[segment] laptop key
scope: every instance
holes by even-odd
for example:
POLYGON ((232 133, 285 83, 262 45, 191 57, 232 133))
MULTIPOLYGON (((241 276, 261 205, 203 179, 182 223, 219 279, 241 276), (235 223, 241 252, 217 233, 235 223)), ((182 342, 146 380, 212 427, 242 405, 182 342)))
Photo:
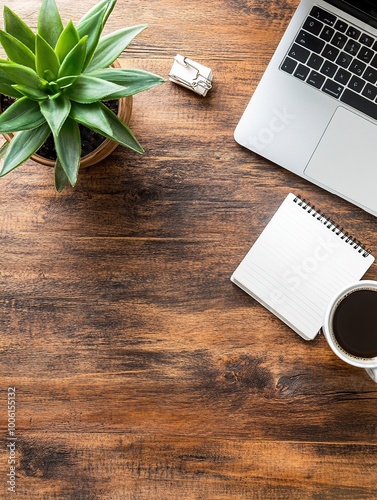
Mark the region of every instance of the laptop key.
POLYGON ((307 67, 301 64, 299 64, 295 72, 294 71, 294 76, 299 79, 304 81, 307 77, 310 71, 311 70, 307 67))
POLYGON ((326 46, 321 53, 324 57, 332 61, 335 61, 339 53, 339 49, 328 44, 326 46))
POLYGON ((343 48, 346 43, 348 39, 344 34, 340 33, 336 33, 331 41, 331 44, 341 49, 343 48))
POLYGON ((367 47, 361 47, 361 48, 357 56, 357 58, 367 63, 369 63, 372 58, 374 55, 374 51, 371 49, 367 47))
POLYGON ((340 102, 341 101, 350 106, 372 118, 377 120, 377 105, 373 103, 369 100, 359 94, 357 94, 346 88, 340 98, 340 102))
POLYGON ((323 27, 323 23, 318 20, 311 17, 308 17, 305 22, 303 26, 303 30, 304 29, 315 35, 319 35, 323 27))
POLYGON ((327 12, 319 7, 315 6, 314 6, 309 14, 313 17, 331 26, 335 24, 336 20, 336 16, 332 14, 327 12))
POLYGON ((370 63, 370 65, 377 69, 377 53, 373 58, 370 63))
POLYGON ((320 70, 321 73, 331 78, 332 78, 336 71, 337 70, 337 66, 333 63, 329 61, 325 61, 323 65, 320 70))
POLYGON ((361 92, 361 91, 365 84, 364 81, 356 76, 352 76, 351 80, 349 81, 348 86, 350 88, 354 91, 357 92, 361 92))
POLYGON ((295 41, 298 44, 305 47, 310 50, 317 53, 320 53, 325 45, 324 41, 309 33, 302 30, 301 30, 298 35, 295 41))
POLYGON ((333 97, 338 99, 340 96, 344 88, 343 86, 329 79, 328 78, 322 88, 322 91, 333 97))
POLYGON ((294 60, 288 57, 286 57, 281 66, 281 69, 286 72, 290 74, 292 74, 294 71, 297 65, 297 62, 294 60))
POLYGON ((296 44, 293 44, 289 52, 288 51, 288 56, 303 63, 306 62, 310 54, 310 51, 296 44))
POLYGON ((360 61, 356 60, 354 60, 351 64, 348 69, 353 73, 359 76, 361 76, 363 73, 366 67, 366 64, 360 61))
POLYGON ((369 67, 368 67, 364 73, 363 76, 364 79, 373 84, 375 84, 377 81, 377 70, 373 68, 369 67))
POLYGON ((319 73, 315 71, 311 71, 310 75, 309 76, 306 81, 309 84, 319 89, 321 88, 325 80, 325 77, 319 73))
POLYGON ((312 53, 307 62, 307 65, 311 67, 313 69, 318 70, 321 66, 324 61, 324 59, 320 56, 318 54, 312 53))
POLYGON ((359 37, 361 33, 361 31, 351 26, 350 26, 347 31, 346 33, 349 37, 355 39, 356 41, 359 37))
POLYGON ((351 77, 351 73, 348 71, 342 68, 339 68, 334 78, 335 81, 344 85, 347 84, 347 83, 351 77))
POLYGON ((369 99, 374 100, 377 96, 377 89, 375 86, 368 83, 365 87, 363 91, 362 90, 362 95, 368 98, 369 99))
POLYGON ((338 19, 335 24, 335 28, 339 31, 343 33, 347 30, 348 26, 348 24, 343 21, 339 19, 338 19))
POLYGON ((326 25, 325 25, 319 37, 326 41, 330 41, 333 36, 335 32, 336 31, 332 28, 326 25))
POLYGON ((344 68, 347 68, 352 60, 352 56, 343 52, 341 52, 336 60, 336 63, 340 66, 344 68))
POLYGON ((360 38, 359 41, 363 44, 369 47, 371 47, 374 41, 374 38, 373 38, 369 35, 365 33, 363 33, 360 38))
POLYGON ((349 39, 349 40, 343 49, 347 52, 352 55, 356 55, 361 46, 359 43, 351 39, 349 39))

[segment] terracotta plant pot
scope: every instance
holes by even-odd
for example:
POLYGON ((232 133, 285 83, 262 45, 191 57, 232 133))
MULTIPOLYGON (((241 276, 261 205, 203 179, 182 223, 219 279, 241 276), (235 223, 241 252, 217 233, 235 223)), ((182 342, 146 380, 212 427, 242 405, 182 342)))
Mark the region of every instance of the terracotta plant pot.
MULTIPOLYGON (((109 139, 104 138, 103 142, 91 152, 81 158, 80 164, 80 168, 93 165, 101 161, 109 155, 119 144, 109 139)), ((129 124, 132 112, 132 108, 133 100, 132 96, 119 99, 118 104, 118 110, 117 115, 120 120, 127 125, 129 124)), ((35 154, 30 157, 35 161, 46 166, 54 167, 55 161, 36 154, 35 154)), ((10 142, 14 135, 13 133, 4 133, 3 135, 8 142, 10 142)), ((111 65, 117 68, 121 67, 117 60, 111 65)))

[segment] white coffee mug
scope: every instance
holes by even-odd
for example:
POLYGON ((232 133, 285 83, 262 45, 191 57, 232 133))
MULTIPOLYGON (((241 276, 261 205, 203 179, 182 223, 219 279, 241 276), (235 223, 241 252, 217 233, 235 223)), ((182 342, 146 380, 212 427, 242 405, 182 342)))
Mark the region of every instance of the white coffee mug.
POLYGON ((342 289, 333 297, 328 306, 325 314, 322 331, 332 351, 341 359, 351 365, 365 369, 372 379, 377 383, 377 281, 369 280, 364 280, 349 285, 342 289))

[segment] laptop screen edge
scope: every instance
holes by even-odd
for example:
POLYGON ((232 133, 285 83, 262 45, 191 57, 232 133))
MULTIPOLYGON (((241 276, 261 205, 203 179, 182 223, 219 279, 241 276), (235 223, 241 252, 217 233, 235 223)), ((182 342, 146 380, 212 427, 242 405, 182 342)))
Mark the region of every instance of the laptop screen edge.
POLYGON ((377 29, 377 2, 370 0, 323 0, 326 2, 342 10, 368 24, 377 29))

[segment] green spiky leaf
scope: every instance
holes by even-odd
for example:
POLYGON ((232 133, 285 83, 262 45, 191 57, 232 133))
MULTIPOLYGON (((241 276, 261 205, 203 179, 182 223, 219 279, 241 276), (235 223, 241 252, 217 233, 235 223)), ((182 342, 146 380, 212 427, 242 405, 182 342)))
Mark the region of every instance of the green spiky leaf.
POLYGON ((85 62, 86 50, 87 38, 85 35, 74 48, 68 53, 60 67, 58 75, 58 79, 68 76, 79 75, 82 71, 85 62))
POLYGON ((55 50, 57 57, 61 63, 71 50, 79 43, 80 39, 79 34, 74 26, 72 21, 69 21, 67 25, 62 32, 57 42, 55 50))
POLYGON ((87 21, 91 18, 95 16, 98 12, 102 11, 105 6, 106 10, 106 14, 103 19, 103 23, 106 22, 114 7, 116 3, 116 0, 102 0, 89 10, 79 21, 77 25, 77 29, 82 29, 87 25, 87 21))
POLYGON ((37 89, 41 88, 41 82, 37 75, 35 71, 30 68, 17 64, 9 62, 0 61, 0 77, 1 79, 1 74, 5 74, 7 78, 16 84, 25 85, 37 89))
POLYGON ((101 38, 90 62, 86 69, 87 73, 110 66, 118 57, 139 33, 146 29, 147 25, 139 25, 128 28, 125 28, 114 32, 102 38, 101 38))
POLYGON ((18 131, 35 129, 46 121, 40 111, 38 103, 26 97, 22 97, 16 101, 0 115, 0 133, 8 133, 18 131))
POLYGON ((72 104, 70 116, 80 123, 98 132, 106 137, 115 141, 139 153, 143 153, 144 151, 140 144, 127 126, 108 108, 100 102, 89 104, 81 104, 73 102, 72 104))
POLYGON ((116 94, 122 91, 123 87, 113 83, 97 78, 91 76, 81 75, 77 79, 73 85, 68 88, 65 94, 70 100, 82 103, 90 103, 106 99, 108 95, 116 94))
POLYGON ((107 137, 112 133, 111 125, 108 123, 107 118, 102 107, 97 103, 87 104, 83 104, 72 102, 71 107, 70 116, 75 120, 95 130, 101 129, 101 134, 107 137))
POLYGON ((75 121, 68 117, 61 128, 59 135, 54 137, 55 147, 59 161, 72 186, 76 184, 80 164, 81 150, 81 142, 79 129, 78 125, 75 121))
POLYGON ((68 178, 59 160, 60 159, 57 159, 55 165, 54 173, 56 190, 60 193, 68 183, 68 178))
POLYGON ((0 82, 0 93, 1 93, 8 96, 18 98, 23 97, 24 94, 20 93, 14 86, 6 84, 7 83, 0 82))
POLYGON ((48 99, 48 97, 44 91, 40 89, 36 89, 25 85, 20 85, 14 84, 16 85, 12 85, 13 89, 17 92, 19 93, 20 97, 25 96, 35 101, 42 101, 48 99))
POLYGON ((63 24, 55 0, 42 0, 42 4, 40 10, 38 20, 38 34, 53 48, 54 48, 63 30, 63 24))
POLYGON ((14 81, 9 78, 5 75, 5 73, 0 70, 0 93, 1 93, 5 95, 13 97, 18 98, 22 97, 22 94, 14 88, 14 81))
POLYGON ((165 82, 165 80, 159 76, 142 70, 110 68, 105 68, 107 69, 98 70, 92 73, 88 74, 88 76, 93 76, 118 85, 122 87, 123 90, 118 93, 114 93, 108 96, 109 99, 115 99, 132 95, 148 89, 165 82))
POLYGON ((84 67, 88 65, 97 47, 101 34, 103 30, 104 24, 108 9, 108 5, 106 4, 92 16, 88 18, 81 24, 77 27, 80 37, 87 36, 88 38, 87 46, 87 50, 84 67))
POLYGON ((40 148, 47 138, 50 133, 50 129, 46 123, 35 129, 18 132, 12 140, 9 146, 0 172, 0 176, 4 176, 12 170, 20 165, 28 159, 40 148))
POLYGON ((35 51, 35 35, 22 19, 9 8, 6 5, 4 8, 4 20, 5 30, 8 34, 12 35, 16 38, 21 42, 33 52, 35 51))
POLYGON ((62 89, 66 88, 70 86, 75 82, 79 75, 71 75, 73 76, 69 76, 58 78, 56 82, 60 89, 62 89))
POLYGON ((60 64, 55 52, 47 42, 37 33, 36 40, 36 72, 40 77, 45 78, 47 73, 49 76, 48 80, 56 80, 59 70, 60 64))
POLYGON ((60 96, 55 99, 48 99, 40 103, 40 110, 49 125, 51 130, 56 137, 59 134, 62 127, 69 114, 71 107, 71 102, 66 97, 60 96))
POLYGON ((21 42, 15 37, 4 31, 0 30, 0 42, 4 49, 9 59, 13 62, 30 68, 35 69, 35 56, 33 52, 25 45, 21 42))
POLYGON ((1 171, 4 159, 8 150, 10 143, 7 141, 6 141, 1 145, 0 150, 0 171, 1 171))

